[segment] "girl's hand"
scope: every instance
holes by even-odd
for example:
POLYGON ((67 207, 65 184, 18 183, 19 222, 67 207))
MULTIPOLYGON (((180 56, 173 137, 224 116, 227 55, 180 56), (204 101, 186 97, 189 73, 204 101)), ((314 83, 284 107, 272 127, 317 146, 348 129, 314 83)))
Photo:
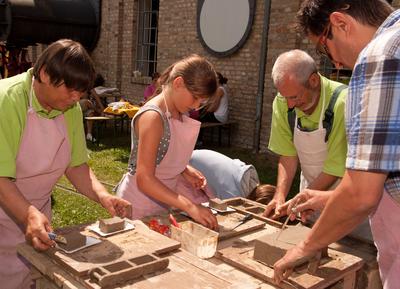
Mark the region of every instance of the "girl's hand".
POLYGON ((200 171, 189 165, 187 165, 185 169, 182 173, 182 175, 185 179, 187 181, 196 189, 204 189, 207 184, 207 181, 203 174, 200 171))
POLYGON ((210 209, 206 208, 201 205, 195 205, 193 204, 188 210, 187 212, 192 219, 206 227, 211 229, 213 230, 217 230, 218 228, 218 223, 216 218, 212 213, 210 209))

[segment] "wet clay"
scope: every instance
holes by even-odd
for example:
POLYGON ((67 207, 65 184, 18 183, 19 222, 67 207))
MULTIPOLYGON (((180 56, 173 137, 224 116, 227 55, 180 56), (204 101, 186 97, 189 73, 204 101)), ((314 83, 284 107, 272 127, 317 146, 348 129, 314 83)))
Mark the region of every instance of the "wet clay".
POLYGON ((100 230, 104 233, 111 233, 116 231, 123 230, 125 226, 125 221, 122 219, 118 217, 112 217, 114 218, 102 219, 99 222, 99 226, 100 230))
POLYGON ((76 232, 71 232, 65 235, 63 235, 67 241, 67 244, 64 244, 58 243, 58 246, 63 249, 67 251, 71 251, 84 246, 86 245, 86 236, 83 235, 78 232, 74 231, 76 232))
MULTIPOLYGON (((275 262, 282 258, 285 255, 286 251, 292 248, 306 238, 307 235, 311 229, 307 227, 301 226, 294 226, 286 229, 281 233, 278 239, 276 239, 279 233, 279 232, 272 234, 265 235, 255 240, 254 254, 253 258, 269 266, 273 266, 275 262)), ((308 258, 306 258, 299 261, 298 265, 307 262, 308 258)))
POLYGON ((225 211, 227 210, 227 204, 221 200, 217 198, 214 198, 209 200, 209 206, 210 208, 214 208, 218 210, 225 211))

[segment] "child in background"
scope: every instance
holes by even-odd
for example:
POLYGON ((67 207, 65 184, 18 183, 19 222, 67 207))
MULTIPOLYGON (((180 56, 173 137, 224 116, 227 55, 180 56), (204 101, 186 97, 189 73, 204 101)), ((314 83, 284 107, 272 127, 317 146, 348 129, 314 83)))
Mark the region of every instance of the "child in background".
POLYGON ((144 103, 150 99, 154 94, 157 88, 157 80, 159 79, 160 75, 158 72, 154 72, 152 75, 152 83, 145 88, 144 93, 143 103, 144 103))
POLYGON ((206 59, 196 55, 192 55, 175 63, 166 69, 158 81, 160 85, 155 97, 149 100, 139 111, 132 120, 132 141, 128 172, 122 179, 117 191, 119 196, 132 202, 133 219, 138 219, 165 211, 171 207, 183 210, 196 221, 212 229, 216 229, 218 225, 215 217, 208 208, 199 205, 214 195, 207 195, 206 179, 200 172, 189 165, 190 160, 200 128, 201 123, 185 115, 190 109, 197 109, 205 102, 214 96, 218 87, 216 72, 213 67, 206 59))
MULTIPOLYGON (((103 115, 104 107, 97 90, 97 88, 103 86, 105 82, 104 78, 101 74, 97 74, 96 77, 93 88, 78 101, 82 109, 83 117, 99 116, 103 115)), ((96 139, 92 136, 93 128, 93 121, 89 120, 85 120, 86 124, 86 141, 96 142, 96 139)))
POLYGON ((217 72, 219 82, 219 86, 218 90, 217 95, 212 103, 206 108, 200 112, 199 120, 203 123, 205 122, 218 123, 226 123, 228 119, 228 112, 229 114, 228 105, 228 100, 227 85, 228 79, 223 76, 220 72, 217 72))

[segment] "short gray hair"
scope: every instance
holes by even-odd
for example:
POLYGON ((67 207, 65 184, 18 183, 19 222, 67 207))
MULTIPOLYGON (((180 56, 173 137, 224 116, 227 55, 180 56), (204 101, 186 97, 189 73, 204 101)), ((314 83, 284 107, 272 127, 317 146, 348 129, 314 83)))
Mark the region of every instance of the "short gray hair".
POLYGON ((316 64, 314 60, 309 54, 304 51, 297 49, 281 53, 276 60, 272 69, 272 77, 275 87, 280 84, 285 77, 286 76, 290 75, 296 79, 299 84, 306 85, 309 77, 313 73, 317 72, 317 68, 316 64))

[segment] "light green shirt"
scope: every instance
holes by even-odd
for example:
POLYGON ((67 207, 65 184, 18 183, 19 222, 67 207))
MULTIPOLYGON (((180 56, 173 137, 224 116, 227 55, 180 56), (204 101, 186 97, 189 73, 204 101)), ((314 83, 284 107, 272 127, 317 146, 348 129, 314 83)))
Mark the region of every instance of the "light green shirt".
MULTIPOLYGON (((16 178, 16 159, 26 122, 29 103, 29 92, 31 87, 32 73, 32 68, 29 71, 10 78, 0 80, 0 176, 16 178)), ((71 158, 70 167, 77 166, 87 162, 88 158, 83 126, 82 113, 79 105, 77 104, 63 113, 66 122, 69 140, 71 147, 71 158)), ((40 116, 50 119, 60 115, 62 111, 53 110, 48 113, 40 104, 33 92, 32 103, 32 107, 40 116)))
MULTIPOLYGON (((347 94, 347 88, 340 93, 334 108, 334 120, 327 144, 328 152, 326 160, 324 161, 323 172, 327 174, 339 177, 343 176, 345 169, 345 165, 347 149, 347 143, 345 129, 344 111, 347 94)), ((288 108, 286 99, 278 94, 275 98, 273 104, 273 111, 270 138, 268 148, 275 153, 282 156, 297 156, 296 148, 293 142, 292 129, 289 125, 288 118, 288 108)), ((323 99, 320 97, 318 105, 312 114, 308 116, 299 109, 295 108, 296 115, 300 119, 302 127, 310 130, 314 130, 318 128, 319 121, 322 108, 323 99)), ((334 91, 341 83, 333 81, 321 76, 321 97, 324 89, 325 94, 325 103, 324 112, 328 108, 329 102, 334 91)))

